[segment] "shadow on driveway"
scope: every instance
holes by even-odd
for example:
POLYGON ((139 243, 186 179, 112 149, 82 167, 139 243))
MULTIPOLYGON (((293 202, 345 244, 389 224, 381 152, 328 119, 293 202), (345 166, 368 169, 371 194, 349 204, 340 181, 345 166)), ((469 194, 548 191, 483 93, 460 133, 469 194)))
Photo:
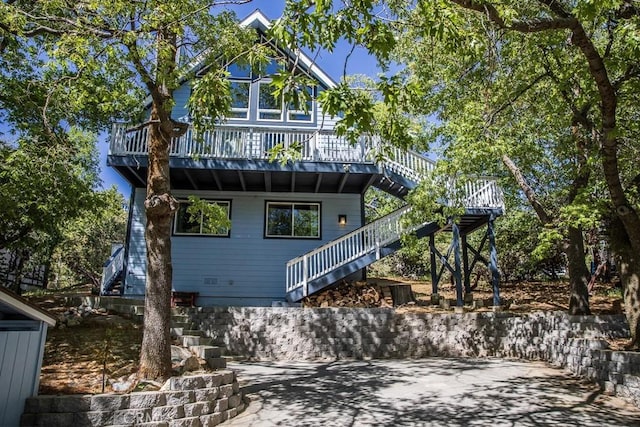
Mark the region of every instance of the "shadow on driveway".
POLYGON ((244 391, 253 400, 245 412, 222 425, 227 426, 514 426, 640 426, 640 410, 618 398, 602 395, 596 386, 540 363, 519 362, 497 359, 470 359, 430 358, 413 360, 340 361, 323 363, 307 362, 252 362, 230 363, 229 368, 236 370, 244 391))

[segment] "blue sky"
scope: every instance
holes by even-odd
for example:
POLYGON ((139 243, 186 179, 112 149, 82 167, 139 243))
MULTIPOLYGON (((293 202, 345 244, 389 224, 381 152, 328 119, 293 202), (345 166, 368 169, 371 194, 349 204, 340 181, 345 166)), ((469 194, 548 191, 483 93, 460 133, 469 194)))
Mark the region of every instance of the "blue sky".
MULTIPOLYGON (((127 200, 130 193, 130 185, 114 170, 106 165, 106 158, 108 149, 109 135, 105 133, 99 136, 98 145, 100 156, 101 179, 103 188, 109 188, 114 184, 127 200)), ((317 64, 336 81, 340 80, 344 72, 345 59, 351 48, 347 43, 339 43, 333 53, 321 52, 315 57, 317 64)), ((259 8, 269 19, 277 19, 282 13, 284 6, 284 1, 254 0, 246 4, 241 5, 225 6, 226 9, 234 11, 240 20, 259 8)), ((379 71, 376 61, 363 48, 356 48, 350 57, 346 68, 347 74, 363 74, 375 76, 379 71)))

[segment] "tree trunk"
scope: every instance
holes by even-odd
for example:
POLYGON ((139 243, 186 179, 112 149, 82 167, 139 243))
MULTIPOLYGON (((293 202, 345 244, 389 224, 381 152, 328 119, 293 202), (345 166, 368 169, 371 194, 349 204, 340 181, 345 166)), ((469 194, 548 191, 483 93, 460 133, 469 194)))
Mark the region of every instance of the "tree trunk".
POLYGON ((172 132, 171 122, 160 123, 160 107, 154 102, 152 108, 149 141, 149 159, 147 189, 147 196, 145 203, 147 221, 145 233, 147 257, 146 289, 144 319, 144 329, 140 360, 139 375, 144 378, 155 379, 165 379, 171 376, 170 306, 172 283, 171 242, 171 228, 172 218, 176 208, 176 202, 170 192, 169 157, 169 149, 172 132))
POLYGON ((625 313, 631 335, 631 342, 629 347, 635 349, 640 348, 640 256, 633 249, 629 241, 628 235, 624 226, 619 217, 615 217, 611 222, 609 230, 610 230, 611 247, 615 255, 618 273, 623 287, 623 296, 625 313))
POLYGON ((568 232, 568 236, 564 244, 564 250, 567 256, 570 287, 569 313, 573 315, 587 315, 591 314, 589 307, 588 289, 589 277, 589 273, 585 261, 584 243, 581 229, 577 227, 569 227, 568 232))

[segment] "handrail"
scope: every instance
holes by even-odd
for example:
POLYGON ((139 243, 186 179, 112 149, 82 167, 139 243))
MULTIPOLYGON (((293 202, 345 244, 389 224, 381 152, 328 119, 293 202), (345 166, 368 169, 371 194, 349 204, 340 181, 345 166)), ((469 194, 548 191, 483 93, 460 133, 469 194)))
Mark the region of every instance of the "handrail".
POLYGON ((325 244, 303 255, 288 261, 286 267, 287 271, 286 284, 287 293, 304 286, 303 295, 309 294, 306 287, 308 282, 324 275, 335 269, 369 253, 375 253, 376 259, 381 258, 380 249, 399 239, 401 235, 419 228, 424 224, 415 226, 405 229, 400 219, 411 210, 411 206, 405 206, 362 227, 325 244))
MULTIPOLYGON (((269 160, 269 150, 279 143, 286 149, 298 143, 301 147, 301 159, 305 161, 315 161, 371 163, 369 156, 371 149, 369 138, 362 137, 356 145, 351 144, 347 139, 330 130, 282 128, 250 126, 246 127, 230 126, 222 126, 198 132, 191 125, 184 135, 172 139, 169 155, 175 157, 219 158, 240 159, 269 160)), ((149 152, 147 145, 149 126, 128 129, 127 123, 113 123, 112 129, 109 155, 145 155, 149 152)))
POLYGON ((111 284, 116 277, 122 270, 124 266, 124 246, 120 245, 112 254, 109 258, 104 264, 103 267, 100 290, 103 295, 108 291, 107 287, 111 284))

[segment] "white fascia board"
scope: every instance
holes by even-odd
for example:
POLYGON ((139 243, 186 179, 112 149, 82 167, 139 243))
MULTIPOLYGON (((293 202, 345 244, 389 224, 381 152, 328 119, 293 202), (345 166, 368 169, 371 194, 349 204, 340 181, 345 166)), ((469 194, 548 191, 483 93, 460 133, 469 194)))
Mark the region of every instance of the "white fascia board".
POLYGON ((5 290, 0 290, 0 301, 5 305, 33 319, 44 322, 53 327, 56 323, 56 319, 51 315, 47 313, 42 309, 26 301, 19 297, 14 296, 5 290))

